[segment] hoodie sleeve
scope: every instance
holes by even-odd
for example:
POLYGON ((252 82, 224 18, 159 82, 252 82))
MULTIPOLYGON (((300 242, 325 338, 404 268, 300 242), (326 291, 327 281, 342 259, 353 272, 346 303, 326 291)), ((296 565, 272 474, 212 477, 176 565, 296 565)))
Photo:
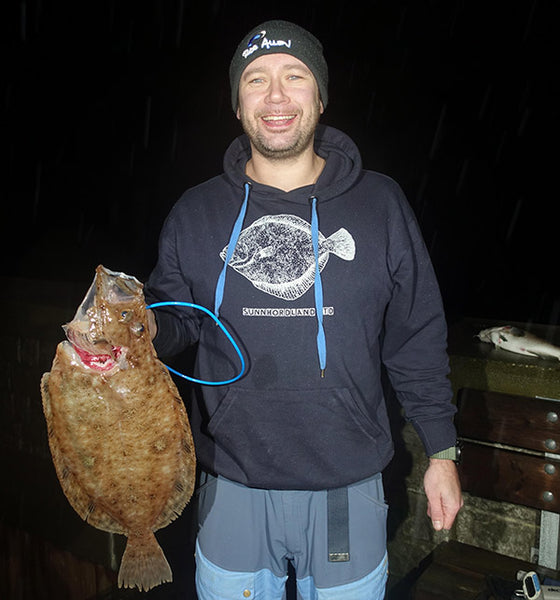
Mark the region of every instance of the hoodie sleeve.
MULTIPOLYGON (((163 226, 159 240, 159 251, 157 263, 146 284, 144 292, 147 304, 166 301, 174 301, 193 302, 191 287, 184 270, 185 264, 188 260, 178 242, 184 235, 180 236, 183 227, 176 208, 170 213, 163 226)), ((167 306, 154 309, 157 325, 157 334, 153 341, 155 349, 159 356, 173 356, 184 350, 188 346, 196 343, 199 337, 200 323, 200 317, 193 308, 167 306)))
POLYGON ((392 295, 386 311, 383 336, 382 357, 395 393, 403 407, 407 420, 411 421, 422 441, 428 456, 454 445, 456 441, 456 432, 453 421, 456 409, 451 401, 452 395, 451 386, 448 379, 449 363, 447 352, 447 329, 440 292, 432 264, 413 213, 399 188, 398 192, 399 208, 389 224, 390 247, 387 258, 393 285, 392 295))

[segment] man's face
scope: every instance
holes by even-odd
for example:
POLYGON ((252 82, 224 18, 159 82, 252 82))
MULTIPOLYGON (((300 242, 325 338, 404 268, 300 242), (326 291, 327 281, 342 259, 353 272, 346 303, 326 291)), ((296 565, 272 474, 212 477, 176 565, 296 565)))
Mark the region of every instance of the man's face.
POLYGON ((323 110, 316 81, 312 73, 301 60, 287 54, 272 54, 260 57, 252 62, 242 74, 239 87, 239 105, 237 115, 255 150, 269 159, 281 159, 297 157, 312 143, 315 129, 323 110))

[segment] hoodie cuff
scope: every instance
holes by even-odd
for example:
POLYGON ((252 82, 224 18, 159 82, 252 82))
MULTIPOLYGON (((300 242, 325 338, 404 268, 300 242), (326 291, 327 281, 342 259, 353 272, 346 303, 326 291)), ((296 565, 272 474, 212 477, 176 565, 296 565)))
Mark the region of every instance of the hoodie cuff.
POLYGON ((419 436, 423 444, 428 457, 432 457, 436 454, 455 447, 457 439, 457 432, 452 418, 446 418, 429 420, 420 422, 414 420, 413 425, 419 436))
POLYGON ((457 457, 458 451, 456 444, 446 449, 431 455, 430 454, 430 458, 442 459, 453 460, 457 460, 458 456, 457 457))

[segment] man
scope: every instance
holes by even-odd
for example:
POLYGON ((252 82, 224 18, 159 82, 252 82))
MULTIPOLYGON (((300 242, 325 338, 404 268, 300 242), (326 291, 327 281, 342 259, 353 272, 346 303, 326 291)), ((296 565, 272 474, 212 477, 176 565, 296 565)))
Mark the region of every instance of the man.
MULTIPOLYGON (((327 67, 319 41, 303 28, 284 21, 270 21, 253 28, 236 49, 230 68, 233 108, 245 131, 226 151, 223 174, 186 192, 171 212, 162 230, 159 259, 145 290, 150 300, 181 300, 213 307, 242 345, 249 366, 242 378, 231 385, 198 387, 191 417, 202 478, 199 490, 199 528, 196 552, 199 600, 231 598, 282 599, 289 560, 294 564, 299 594, 303 599, 383 599, 387 575, 386 510, 380 473, 392 458, 393 449, 380 378, 383 364, 398 397, 431 458, 425 477, 428 511, 436 529, 450 528, 463 500, 453 459, 456 440, 446 352, 446 327, 437 282, 414 216, 399 187, 390 178, 362 169, 358 149, 344 133, 317 123, 327 104, 327 67)), ((190 344, 198 343, 196 375, 208 381, 222 381, 235 375, 236 359, 213 322, 195 311, 169 308, 157 310, 157 334, 153 342, 160 356, 175 354, 190 344)))

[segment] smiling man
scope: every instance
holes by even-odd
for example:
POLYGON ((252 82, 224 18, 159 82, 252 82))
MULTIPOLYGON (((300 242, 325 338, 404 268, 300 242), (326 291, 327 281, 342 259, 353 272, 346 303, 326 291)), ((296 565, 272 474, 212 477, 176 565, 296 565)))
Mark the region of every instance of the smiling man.
MULTIPOLYGON (((430 458, 424 481, 429 515, 435 529, 450 529, 462 502, 454 455, 456 439, 446 349, 446 325, 437 282, 414 215, 399 186, 390 178, 362 168, 359 150, 345 133, 318 123, 328 103, 328 72, 320 41, 296 24, 277 20, 260 24, 247 34, 234 53, 230 68, 232 107, 245 132, 226 151, 223 174, 185 192, 172 210, 161 233, 159 260, 145 288, 149 301, 181 300, 210 306, 225 319, 243 347, 249 367, 243 377, 228 385, 193 388, 191 421, 200 470, 199 525, 196 550, 198 600, 242 599, 277 600, 284 598, 288 562, 295 567, 299 597, 304 600, 383 600, 387 576, 386 515, 382 473, 394 453, 381 379, 385 368, 398 398, 419 435, 430 458)), ((154 344, 159 355, 170 356, 197 342, 196 375, 207 381, 224 381, 233 376, 235 360, 213 321, 185 310, 167 307, 156 312, 154 344)))

